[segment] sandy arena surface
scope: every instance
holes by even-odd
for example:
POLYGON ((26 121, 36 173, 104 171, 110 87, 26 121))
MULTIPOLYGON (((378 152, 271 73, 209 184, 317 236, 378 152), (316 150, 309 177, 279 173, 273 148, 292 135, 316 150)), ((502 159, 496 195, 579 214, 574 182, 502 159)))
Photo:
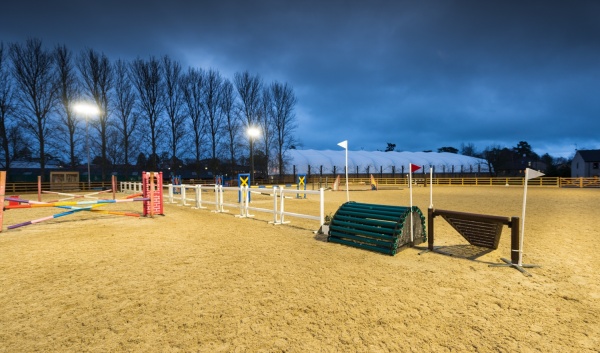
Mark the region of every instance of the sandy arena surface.
MULTIPOLYGON (((419 252, 425 247, 404 249, 395 257, 326 242, 323 236, 312 234, 319 222, 290 217, 291 225, 270 225, 271 215, 255 212, 255 219, 237 218, 235 209, 224 215, 166 203, 164 217, 138 218, 84 212, 12 230, 6 226, 60 212, 53 208, 6 210, 0 241, 0 352, 579 352, 600 352, 600 189, 529 188, 523 263, 543 266, 529 270, 533 277, 526 277, 515 269, 488 267, 510 256, 510 231, 505 229, 498 249, 492 252, 471 246, 441 218, 436 218, 436 243, 456 256, 419 252)), ((436 208, 505 216, 521 216, 523 189, 518 187, 435 187, 434 202, 436 208)), ((352 201, 408 206, 409 190, 404 190, 352 191, 349 196, 352 201)), ((286 211, 318 215, 318 199, 311 195, 306 200, 286 199, 286 211)), ((346 199, 346 192, 325 192, 326 214, 332 215, 346 199)), ((429 188, 414 188, 414 203, 426 214, 429 203, 429 188)), ((141 211, 140 203, 120 203, 103 209, 141 211)), ((253 195, 254 207, 272 207, 269 196, 253 195)), ((215 193, 204 193, 204 200, 212 199, 215 193)))

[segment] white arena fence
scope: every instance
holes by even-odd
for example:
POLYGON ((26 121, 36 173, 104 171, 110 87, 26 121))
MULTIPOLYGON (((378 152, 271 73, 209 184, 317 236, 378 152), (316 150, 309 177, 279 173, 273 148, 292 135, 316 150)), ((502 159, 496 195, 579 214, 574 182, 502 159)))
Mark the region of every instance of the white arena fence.
MULTIPOLYGON (((291 223, 286 220, 286 216, 318 221, 320 228, 325 222, 324 199, 324 187, 317 190, 300 190, 276 186, 272 188, 250 188, 246 186, 234 187, 225 187, 221 185, 189 185, 185 184, 177 185, 169 184, 164 186, 168 191, 168 203, 183 206, 190 206, 196 209, 203 209, 212 208, 212 212, 220 213, 229 212, 226 208, 238 209, 239 213, 236 217, 246 218, 253 217, 252 212, 272 213, 273 217, 272 224, 278 224, 291 223), (288 207, 290 202, 304 202, 300 200, 290 201, 301 195, 318 195, 319 203, 318 214, 308 214, 286 211, 286 199, 288 207), (262 198, 259 204, 253 203, 253 194, 262 198), (267 207, 257 207, 268 204, 272 205, 267 207), (210 195, 210 197, 203 197, 203 194, 210 195)), ((141 183, 121 182, 121 191, 134 193, 142 191, 141 183)))
POLYGON ((120 182, 120 188, 121 192, 141 193, 143 191, 142 182, 120 182))

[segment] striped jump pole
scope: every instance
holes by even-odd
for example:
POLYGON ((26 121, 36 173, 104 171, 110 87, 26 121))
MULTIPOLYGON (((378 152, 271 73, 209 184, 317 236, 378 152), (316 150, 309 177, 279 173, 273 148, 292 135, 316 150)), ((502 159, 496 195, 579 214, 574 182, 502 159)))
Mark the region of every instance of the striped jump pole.
POLYGON ((11 205, 5 206, 6 209, 46 207, 76 206, 85 205, 103 204, 116 203, 126 202, 147 201, 149 200, 149 198, 140 197, 136 198, 111 200, 113 199, 88 200, 84 201, 66 201, 50 203, 33 203, 28 200, 26 200, 15 198, 5 198, 9 201, 21 202, 21 204, 17 205, 11 205))
POLYGON ((138 217, 141 215, 133 213, 96 209, 94 208, 110 203, 128 202, 139 201, 148 201, 144 198, 139 198, 137 199, 113 200, 97 200, 91 201, 69 202, 63 202, 51 204, 35 204, 15 205, 6 208, 20 208, 43 207, 55 207, 68 209, 68 211, 63 212, 16 224, 6 227, 9 229, 13 229, 29 225, 43 222, 49 220, 73 214, 82 211, 89 211, 98 213, 138 217), (88 205, 84 207, 77 207, 72 204, 79 205, 88 205))
POLYGON ((9 229, 13 229, 29 225, 43 222, 48 220, 57 218, 68 215, 91 208, 93 206, 88 206, 90 207, 81 208, 77 208, 69 210, 70 211, 63 212, 49 216, 44 217, 29 221, 20 223, 13 225, 8 226, 7 228, 9 229))
MULTIPOLYGON (((64 201, 81 198, 89 198, 98 199, 98 197, 94 197, 94 195, 98 195, 100 194, 113 192, 113 199, 116 199, 114 189, 103 190, 101 191, 86 194, 82 195, 78 195, 69 193, 65 193, 38 189, 38 195, 45 194, 52 194, 62 196, 68 196, 68 197, 61 199, 49 201, 47 202, 57 202, 64 201)), ((41 196, 39 196, 38 199, 41 199, 41 196)))
MULTIPOLYGON (((119 211, 115 211, 100 209, 96 209, 92 207, 92 208, 87 209, 87 207, 85 210, 97 213, 127 216, 136 217, 140 217, 140 213, 135 213, 119 211)), ((72 209, 78 209, 78 207, 70 206, 59 206, 59 208, 72 209)), ((101 204, 96 204, 98 205, 92 205, 95 206, 101 206, 101 204)))

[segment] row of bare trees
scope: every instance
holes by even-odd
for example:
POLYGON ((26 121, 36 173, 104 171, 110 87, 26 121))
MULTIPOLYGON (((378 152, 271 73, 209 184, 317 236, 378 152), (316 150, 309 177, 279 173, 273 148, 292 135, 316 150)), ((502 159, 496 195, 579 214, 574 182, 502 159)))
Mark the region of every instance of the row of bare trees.
POLYGON ((86 149, 84 141, 89 137, 94 158, 101 166, 103 181, 114 165, 124 165, 126 175, 147 156, 147 168, 157 170, 166 165, 176 171, 185 161, 200 174, 201 160, 210 159, 208 168, 214 173, 223 172, 222 163, 235 166, 247 157, 249 140, 246 132, 249 127, 258 127, 261 132, 255 146, 269 163, 265 167, 283 171, 286 151, 296 143, 293 133, 297 126, 294 110, 297 99, 291 86, 277 81, 267 84, 259 76, 244 72, 235 73, 232 81, 222 76, 216 69, 186 68, 168 56, 135 59, 129 62, 121 60, 112 61, 104 54, 92 49, 87 49, 75 54, 62 44, 46 50, 41 40, 33 38, 23 43, 0 44, 0 165, 7 170, 15 160, 39 161, 42 176, 49 160, 59 161, 66 166, 74 168, 85 162, 86 149), (82 117, 75 113, 74 104, 81 101, 92 101, 99 109, 99 115, 92 117, 82 117))

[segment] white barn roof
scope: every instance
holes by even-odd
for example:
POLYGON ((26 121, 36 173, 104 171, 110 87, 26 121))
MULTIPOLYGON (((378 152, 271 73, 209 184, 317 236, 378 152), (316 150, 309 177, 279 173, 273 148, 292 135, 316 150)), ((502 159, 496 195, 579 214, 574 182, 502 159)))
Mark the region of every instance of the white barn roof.
MULTIPOLYGON (((369 167, 369 173, 391 173, 394 165, 396 173, 408 172, 409 164, 421 166, 427 171, 430 167, 434 167, 434 173, 446 173, 457 172, 474 173, 478 172, 485 173, 489 172, 487 161, 483 159, 451 153, 419 152, 406 152, 358 151, 348 151, 348 167, 350 173, 355 173, 358 167, 359 173, 366 173, 369 167)), ((297 174, 307 174, 309 164, 311 174, 318 174, 322 165, 324 174, 331 174, 335 165, 337 173, 343 173, 345 165, 345 150, 299 150, 293 149, 286 152, 286 167, 285 174, 292 174, 295 165, 297 174)))

